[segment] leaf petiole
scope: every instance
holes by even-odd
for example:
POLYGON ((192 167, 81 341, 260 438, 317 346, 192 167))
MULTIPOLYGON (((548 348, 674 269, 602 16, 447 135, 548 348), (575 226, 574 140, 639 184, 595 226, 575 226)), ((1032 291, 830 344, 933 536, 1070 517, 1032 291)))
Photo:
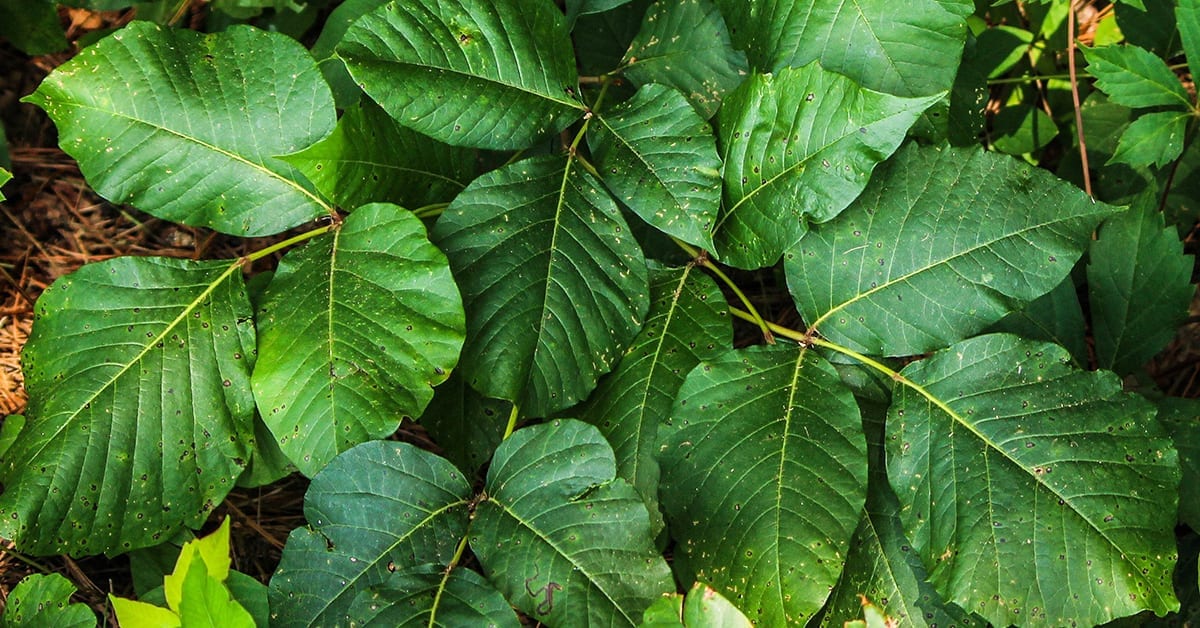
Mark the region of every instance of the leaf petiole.
POLYGON ((328 232, 336 228, 341 223, 335 222, 297 235, 254 252, 244 257, 244 262, 248 263, 256 261, 277 252, 308 240, 328 232))
MULTIPOLYGON (((757 310, 747 296, 736 284, 733 280, 708 258, 707 253, 696 248, 674 237, 671 239, 693 259, 693 263, 707 269, 725 284, 737 297, 742 304, 746 307, 746 311, 736 310, 745 315, 744 319, 756 324, 761 330, 764 340, 769 344, 775 344, 771 324, 766 321, 757 310)), ((737 308, 729 308, 733 311, 737 308)))

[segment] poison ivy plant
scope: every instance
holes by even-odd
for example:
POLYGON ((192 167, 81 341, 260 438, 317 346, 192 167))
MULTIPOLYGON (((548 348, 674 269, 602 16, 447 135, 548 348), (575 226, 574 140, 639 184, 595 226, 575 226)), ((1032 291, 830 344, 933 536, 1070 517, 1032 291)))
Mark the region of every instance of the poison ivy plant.
POLYGON ((46 574, 35 574, 22 579, 10 592, 3 612, 0 616, 0 627, 11 628, 50 626, 57 628, 93 628, 98 624, 94 612, 84 604, 70 602, 70 598, 76 591, 75 586, 59 573, 46 574))
MULTIPOLYGON (((1075 153, 1073 119, 1023 100, 982 138, 985 80, 1056 70, 1054 50, 1070 14, 1064 1, 979 8, 958 0, 893 3, 568 0, 352 0, 333 8, 311 51, 284 35, 242 25, 207 34, 135 22, 82 51, 26 98, 52 115, 64 146, 99 193, 164 219, 244 237, 279 235, 239 260, 121 258, 86 264, 44 292, 23 360, 30 407, 0 430, 0 534, 27 553, 113 554, 159 544, 200 525, 236 483, 254 487, 295 469, 312 478, 304 502, 307 525, 292 530, 269 588, 271 625, 727 625, 905 621, 917 625, 1088 625, 1179 608, 1172 572, 1195 561, 1196 545, 1176 542, 1177 517, 1194 526, 1193 493, 1195 409, 1152 390, 1145 366, 1177 332, 1193 295, 1192 264, 1180 240, 1196 214, 1195 102, 1160 54, 1197 53, 1196 2, 1178 1, 1176 43, 1158 49, 1121 2, 1131 41, 1084 52, 1098 89, 1079 111, 1096 168, 1096 198, 1069 182, 1077 163, 1064 157, 1056 174, 1029 164, 1075 153), (1028 15, 1019 33, 988 29, 988 19, 1028 15)), ((180 574, 200 598, 228 609, 237 586, 204 558, 180 574)), ((223 4, 290 11, 281 1, 223 4)), ((1063 96, 1053 84, 1039 106, 1063 96)))

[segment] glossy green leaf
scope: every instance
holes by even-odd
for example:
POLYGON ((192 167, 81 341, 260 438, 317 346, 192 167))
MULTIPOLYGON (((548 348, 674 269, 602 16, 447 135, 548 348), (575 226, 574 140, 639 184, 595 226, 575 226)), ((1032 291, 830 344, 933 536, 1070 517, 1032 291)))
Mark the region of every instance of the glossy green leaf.
POLYGON ((1074 622, 1090 626, 1149 608, 1159 614, 1178 608, 1170 579, 1175 560, 1175 508, 1180 473, 1175 449, 1154 418, 1154 407, 1140 397, 1122 393, 1120 379, 1108 372, 1082 372, 1070 366, 1070 356, 1059 347, 1004 334, 973 338, 906 367, 901 374, 910 384, 899 386, 887 420, 888 477, 902 505, 900 515, 910 541, 928 569, 931 583, 948 599, 1000 626, 1015 623, 1060 626, 1074 622))
POLYGON ((574 24, 577 17, 583 15, 606 12, 630 2, 630 0, 565 0, 566 12, 568 19, 568 23, 574 24))
POLYGON ((498 448, 488 474, 484 500, 476 506, 469 542, 485 573, 513 606, 540 622, 550 624, 637 625, 645 609, 662 594, 674 590, 668 566, 654 547, 649 519, 640 495, 623 480, 615 478, 616 466, 611 447, 594 426, 572 420, 557 420, 517 431, 498 448))
POLYGON ((639 89, 632 99, 596 116, 588 129, 588 143, 604 182, 621 201, 647 222, 665 233, 707 250, 713 249, 712 234, 721 196, 721 163, 711 129, 691 108, 680 92, 663 85, 651 84, 639 89))
POLYGON ((716 590, 700 582, 695 582, 685 597, 681 593, 661 598, 645 611, 640 628, 751 628, 752 625, 746 616, 716 590))
POLYGON ((434 241, 445 251, 459 283, 467 313, 467 343, 463 351, 462 373, 471 386, 486 396, 516 401, 527 416, 543 416, 582 401, 595 386, 599 376, 611 369, 640 328, 648 305, 646 267, 642 253, 615 204, 595 179, 564 158, 544 156, 517 162, 479 177, 447 207, 433 231, 434 241))
POLYGON ((403 417, 418 417, 433 396, 432 387, 445 380, 456 363, 463 342, 464 322, 460 297, 444 255, 427 240, 423 224, 408 211, 382 202, 357 209, 339 228, 284 256, 259 308, 259 357, 253 379, 254 393, 265 422, 279 441, 280 448, 303 473, 311 476, 340 452, 367 439, 385 437, 396 429, 403 417))
POLYGON ((674 567, 679 580, 708 582, 755 621, 766 626, 803 625, 821 608, 838 578, 865 500, 867 467, 865 444, 857 404, 832 367, 814 352, 783 344, 728 352, 693 369, 681 387, 668 425, 660 426, 662 479, 660 499, 676 544, 674 567))
POLYGON ((1185 112, 1155 112, 1141 115, 1129 125, 1121 136, 1116 151, 1109 160, 1109 164, 1124 163, 1136 168, 1153 165, 1157 167, 1166 166, 1178 158, 1182 152, 1188 125, 1193 115, 1185 112))
POLYGON ((1009 314, 991 327, 988 331, 1012 333, 1031 340, 1041 340, 1057 344, 1067 349, 1073 358, 1075 365, 1082 367, 1089 363, 1089 355, 1085 334, 1085 321, 1079 297, 1072 277, 1068 276, 1054 289, 1031 302, 1023 309, 1009 314))
MULTIPOLYGON (((586 75, 598 75, 608 73, 620 67, 626 52, 640 29, 642 18, 653 0, 634 0, 603 13, 581 15, 575 24, 572 35, 580 73, 586 75)), ((609 82, 610 92, 621 86, 609 82)))
POLYGON ((55 2, 51 0, 0 0, 0 36, 7 40, 20 51, 28 55, 42 55, 63 51, 70 47, 61 24, 55 2))
POLYGON ((966 148, 908 146, 876 172, 868 191, 834 221, 814 227, 785 258, 789 287, 805 322, 831 340, 868 354, 903 356, 941 348, 978 332, 1057 286, 1066 277, 1099 222, 1119 209, 1090 199, 1074 186, 1011 158, 966 148))
POLYGON ((748 69, 745 53, 734 49, 725 22, 713 0, 666 0, 657 2, 647 10, 640 30, 622 59, 623 75, 641 86, 656 83, 674 87, 684 94, 695 109, 705 119, 711 118, 720 106, 725 94, 736 88, 746 77, 748 69))
POLYGON ((350 27, 337 50, 358 85, 400 123, 451 145, 498 149, 521 149, 541 138, 558 132, 583 114, 583 106, 574 98, 577 80, 575 61, 562 12, 548 0, 407 0, 392 3, 364 15, 350 27))
POLYGON ((30 396, 25 428, 0 460, 0 536, 16 541, 20 550, 31 553, 114 554, 161 542, 185 526, 198 527, 229 491, 246 463, 254 406, 248 387, 255 345, 251 314, 238 262, 124 257, 87 265, 55 282, 38 300, 34 326, 23 355, 26 387, 30 396))
POLYGON ((76 592, 75 585, 58 573, 33 574, 22 579, 8 594, 3 614, 0 614, 0 626, 7 628, 91 628, 97 626, 96 614, 85 604, 70 602, 70 597, 76 592))
POLYGON ((1136 371, 1167 345, 1188 314, 1188 309, 1196 290, 1191 281, 1194 258, 1183 254, 1183 247, 1174 228, 1165 226, 1163 216, 1155 207, 1143 205, 1108 219, 1100 228, 1098 238, 1091 243, 1087 272, 1097 365, 1124 375, 1136 371))
POLYGON ((1088 62, 1087 71, 1097 79, 1096 87, 1108 94, 1112 102, 1131 107, 1171 106, 1171 107, 1190 106, 1190 100, 1179 79, 1170 69, 1163 60, 1147 50, 1134 46, 1105 46, 1107 47, 1081 48, 1088 62))
POLYGON ((338 108, 347 110, 361 99, 362 92, 349 73, 343 61, 335 53, 335 48, 341 41, 352 24, 365 14, 387 4, 389 0, 345 0, 330 12, 318 37, 311 47, 311 53, 317 61, 323 75, 329 84, 338 108))
POLYGON ((927 96, 949 89, 954 79, 967 30, 963 17, 946 6, 963 2, 944 3, 933 0, 913 0, 905 3, 901 12, 891 0, 860 0, 852 4, 836 0, 815 0, 799 3, 792 0, 717 0, 732 33, 735 48, 745 50, 752 67, 761 72, 776 72, 788 66, 797 67, 817 61, 828 70, 845 75, 863 87, 900 96, 927 96))
POLYGON ((420 418, 420 423, 441 448, 441 455, 452 462, 469 477, 474 475, 490 458, 501 441, 512 406, 510 402, 484 397, 465 383, 460 372, 456 370, 445 383, 438 386, 430 403, 420 418))
POLYGON ((471 488, 460 472, 446 460, 405 443, 372 440, 343 453, 314 477, 305 496, 305 515, 310 527, 297 528, 290 533, 279 567, 270 581, 271 622, 289 626, 326 626, 343 625, 357 595, 387 581, 391 573, 431 562, 446 568, 467 528, 471 488))
POLYGON ((365 100, 348 108, 332 134, 305 150, 281 158, 302 172, 324 196, 343 208, 351 209, 374 202, 388 202, 414 208, 451 200, 473 178, 475 167, 475 151, 449 146, 397 124, 373 102, 365 100))
POLYGON ((286 36, 241 26, 210 35, 137 21, 85 50, 51 74, 26 101, 45 109, 58 127, 60 146, 76 160, 92 188, 111 201, 133 205, 162 219, 243 236, 274 234, 330 212, 328 205, 310 191, 299 172, 273 156, 298 151, 330 133, 336 116, 330 91, 305 48, 286 36))
POLYGON ((359 594, 350 610, 350 618, 355 626, 389 628, 417 628, 483 626, 502 628, 519 628, 521 623, 505 599, 493 586, 477 573, 468 569, 457 568, 447 574, 444 565, 419 565, 393 574, 382 584, 359 594))
POLYGON ((577 417, 595 425, 613 446, 618 464, 618 475, 631 483, 645 499, 652 521, 661 524, 658 503, 659 467, 655 458, 659 420, 669 415, 679 388, 688 372, 703 360, 715 357, 732 344, 732 330, 724 298, 712 279, 693 266, 677 269, 665 269, 653 264, 650 276, 651 306, 646 322, 612 373, 606 376, 584 404, 574 410, 577 417))
POLYGON ((1200 530, 1200 399, 1165 397, 1155 401, 1158 408, 1158 418, 1171 436, 1179 455, 1182 476, 1179 499, 1179 521, 1191 527, 1193 531, 1200 530))
POLYGON ((728 97, 718 117, 720 149, 725 166, 725 208, 719 219, 716 236, 717 251, 722 261, 737 267, 750 269, 771 265, 804 233, 807 222, 824 222, 836 216, 862 192, 875 166, 894 152, 920 114, 939 97, 907 99, 863 89, 850 80, 815 64, 781 70, 775 75, 754 75, 728 97))

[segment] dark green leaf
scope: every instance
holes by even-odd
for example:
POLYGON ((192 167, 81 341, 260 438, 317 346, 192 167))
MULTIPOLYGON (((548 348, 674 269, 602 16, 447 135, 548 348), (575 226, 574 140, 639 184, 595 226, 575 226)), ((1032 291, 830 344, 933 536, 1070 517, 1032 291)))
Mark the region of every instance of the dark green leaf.
POLYGON ((1200 530, 1200 400, 1167 397, 1157 400, 1158 417, 1171 436, 1179 455, 1182 477, 1180 488, 1178 517, 1180 521, 1192 528, 1193 531, 1200 530))
POLYGON ((907 535, 929 571, 930 581, 946 598, 996 624, 1093 625, 1148 608, 1160 614, 1179 607, 1170 583, 1176 557, 1174 531, 1179 471, 1176 451, 1154 418, 1154 408, 1142 398, 1122 393, 1120 380, 1109 372, 1082 372, 1070 366, 1070 357, 1062 348, 1003 334, 970 339, 905 368, 887 422, 888 477, 902 505, 900 513, 907 535))
POLYGON ((246 469, 238 479, 237 486, 247 488, 254 488, 270 484, 296 471, 295 467, 280 448, 277 440, 261 417, 256 414, 253 426, 254 439, 249 462, 246 469))
POLYGON ((374 10, 387 4, 389 0, 347 0, 335 8, 326 19, 320 34, 310 51, 317 60, 323 75, 330 86, 336 103, 340 109, 347 109, 360 100, 362 92, 349 73, 342 59, 335 54, 335 49, 351 26, 357 19, 374 10))
POLYGON ((91 628, 97 626, 96 614, 84 604, 70 602, 70 597, 76 592, 75 585, 58 573, 30 575, 21 580, 8 594, 4 611, 0 618, 0 626, 7 628, 91 628))
POLYGON ((1177 0, 1142 0, 1142 8, 1127 2, 1116 2, 1114 8, 1116 22, 1128 43, 1142 47, 1164 57, 1171 57, 1182 50, 1174 12, 1177 0))
POLYGON ((56 281, 38 300, 34 326, 23 354, 26 387, 30 397, 25 427, 0 461, 0 534, 28 553, 114 554, 159 543, 184 526, 198 527, 233 486, 246 463, 254 406, 248 387, 256 342, 239 262, 123 257, 88 265, 56 281))
POLYGON ((338 453, 368 439, 385 437, 397 428, 402 417, 418 417, 433 396, 432 387, 445 380, 456 363, 463 340, 464 321, 461 301, 445 256, 427 240, 423 224, 409 212, 382 202, 357 209, 338 229, 283 257, 258 313, 259 357, 253 378, 254 392, 264 419, 290 460, 310 477, 338 453))
POLYGON ((581 15, 600 13, 614 9, 630 2, 630 0, 565 0, 567 20, 569 24, 574 24, 577 17, 581 15))
POLYGON ((385 582, 393 572, 432 562, 446 568, 467 528, 471 489, 464 477, 446 460, 404 443, 372 440, 342 454, 315 476, 305 496, 305 515, 311 527, 297 528, 290 534, 280 564, 270 582, 272 620, 286 626, 342 626, 357 595, 385 582))
MULTIPOLYGON (((644 15, 652 0, 635 0, 605 13, 583 15, 577 20, 572 35, 581 73, 589 75, 601 75, 617 69, 621 64, 625 53, 639 30, 644 15)), ((617 86, 610 82, 610 91, 617 86)))
POLYGON ((992 326, 988 331, 1013 333, 1030 340, 1041 340, 1060 345, 1069 351, 1076 366, 1083 367, 1089 364, 1088 351, 1085 335, 1085 320, 1073 278, 1068 276, 1054 289, 1031 302, 1022 310, 1011 313, 992 326))
POLYGON ((1194 258, 1186 255, 1173 227, 1165 227, 1162 214, 1154 207, 1142 205, 1108 219, 1100 228, 1098 238, 1091 243, 1087 273, 1097 362, 1100 367, 1125 375, 1140 369, 1173 338, 1177 329, 1186 317, 1195 289, 1191 282, 1194 258))
POLYGON ((674 590, 668 566, 655 549, 645 506, 637 492, 623 480, 615 478, 616 466, 611 448, 594 426, 572 420, 557 420, 517 431, 498 448, 488 475, 485 498, 477 507, 470 538, 471 547, 489 578, 515 608, 546 624, 637 625, 645 609, 662 594, 674 590))
POLYGON ((604 182, 621 200, 643 219, 663 232, 707 250, 713 249, 712 235, 721 195, 721 163, 711 129, 691 108, 679 92, 667 86, 653 84, 640 88, 632 99, 595 118, 588 128, 588 143, 604 182))
POLYGON ((1093 48, 1081 48, 1088 62, 1087 70, 1097 79, 1096 87, 1108 94, 1112 102, 1131 107, 1171 106, 1176 108, 1190 106, 1190 100, 1180 81, 1163 60, 1146 50, 1135 46, 1106 46, 1093 48))
POLYGON ((1200 3, 1196 0, 1178 0, 1175 11, 1179 34, 1185 54, 1190 63, 1200 58, 1200 3))
POLYGON ((1128 126, 1122 134, 1115 153, 1109 160, 1109 164, 1124 163, 1136 168, 1152 165, 1162 167, 1177 159, 1182 152, 1189 121, 1194 117, 1189 112, 1156 112, 1141 115, 1128 126))
POLYGON ((0 36, 11 42, 13 46, 28 55, 41 55, 58 52, 67 49, 69 45, 59 19, 57 8, 52 0, 0 0, 0 36))
POLYGON ((994 147, 997 151, 1013 155, 1020 155, 1036 151, 1044 147, 1058 135, 1059 131, 1052 118, 1039 108, 1028 104, 1007 106, 993 118, 993 131, 991 135, 994 147))
POLYGON ((648 305, 646 269, 642 253, 611 198, 595 179, 561 157, 544 156, 514 163, 479 177, 445 210, 434 230, 434 239, 447 254, 463 295, 468 324, 462 371, 469 384, 485 396, 516 401, 527 416, 543 416, 582 401, 595 386, 599 376, 609 370, 640 328, 648 305))
POLYGON ((998 78, 1010 70, 1027 55, 1034 38, 1034 34, 1025 29, 1004 25, 997 25, 979 33, 977 41, 978 50, 975 62, 978 68, 986 74, 987 78, 998 78))
POLYGON ((802 625, 823 605, 841 571, 850 538, 858 522, 866 494, 866 452, 858 407, 832 367, 816 353, 794 346, 776 345, 730 351, 693 369, 681 387, 669 423, 661 427, 662 504, 676 544, 675 571, 679 580, 708 582, 758 623, 771 626, 802 625))
POLYGON ((719 138, 725 166, 725 209, 719 221, 715 240, 722 261, 737 267, 751 269, 775 264, 784 250, 803 234, 807 222, 824 222, 836 216, 863 190, 875 166, 894 152, 915 120, 939 97, 901 98, 864 89, 845 77, 825 70, 815 63, 802 68, 786 68, 773 75, 754 75, 726 99, 719 116, 719 138))
POLYGON ((484 397, 465 383, 460 373, 456 369, 445 383, 437 387, 432 400, 419 420, 442 450, 442 455, 453 463, 470 478, 490 459, 502 439, 512 403, 484 397))
POLYGON ((526 148, 540 138, 559 132, 582 114, 583 107, 574 97, 578 77, 563 14, 550 0, 409 0, 392 2, 363 16, 350 27, 337 50, 358 85, 401 124, 453 145, 498 149, 526 148))
POLYGON ((912 355, 943 347, 978 332, 1057 286, 1066 277, 1098 222, 1119 209, 1093 201, 1072 185, 1015 160, 976 149, 908 145, 876 173, 867 192, 833 222, 814 227, 785 258, 789 287, 806 322, 831 340, 872 355, 912 355))
POLYGON ((716 590, 700 582, 695 582, 686 595, 678 594, 662 597, 645 611, 640 628, 751 628, 752 625, 746 616, 716 590))
POLYGON ((58 126, 60 146, 77 160, 90 185, 109 200, 132 205, 167 220, 243 236, 274 234, 327 213, 332 210, 307 188, 299 172, 273 156, 298 151, 331 132, 336 118, 329 90, 307 50, 288 37, 242 26, 209 35, 137 21, 90 47, 52 73, 26 101, 45 109, 58 126))
POLYGON ((353 625, 362 627, 413 628, 484 626, 500 628, 519 628, 521 624, 513 610, 494 587, 477 573, 468 569, 457 568, 447 573, 444 566, 426 564, 393 573, 383 584, 359 593, 350 610, 353 625))

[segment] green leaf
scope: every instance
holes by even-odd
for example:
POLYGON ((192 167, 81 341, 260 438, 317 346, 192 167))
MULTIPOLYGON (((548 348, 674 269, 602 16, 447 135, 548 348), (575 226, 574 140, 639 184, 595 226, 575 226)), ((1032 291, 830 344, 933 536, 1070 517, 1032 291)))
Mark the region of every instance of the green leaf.
POLYGON ((1122 393, 1120 379, 1107 372, 1082 372, 1070 366, 1070 356, 1061 348, 1001 334, 970 339, 905 368, 887 420, 888 476, 902 505, 900 514, 910 541, 928 568, 930 581, 945 597, 996 624, 1093 625, 1149 608, 1159 614, 1178 608, 1170 578, 1176 558, 1174 528, 1179 470, 1176 452, 1154 417, 1154 407, 1140 397, 1122 393))
POLYGON ((181 601, 185 596, 185 582, 192 578, 192 567, 194 563, 203 563, 203 578, 212 577, 222 584, 228 577, 231 567, 229 518, 227 515, 221 525, 216 531, 202 538, 194 539, 184 543, 171 574, 167 574, 163 579, 164 594, 168 605, 171 609, 178 611, 181 606, 181 601))
POLYGON ((1117 2, 1114 7, 1115 19, 1121 31, 1128 43, 1144 48, 1165 58, 1173 57, 1181 51, 1181 41, 1175 17, 1176 0, 1142 0, 1142 7, 1134 6, 1126 2, 1117 2))
POLYGON ((1178 0, 1175 12, 1178 29, 1184 51, 1188 60, 1200 59, 1200 0, 1178 0))
POLYGON ((825 69, 844 75, 863 87, 900 96, 926 96, 948 90, 953 82, 967 32, 963 17, 936 0, 913 0, 905 3, 903 12, 891 0, 862 0, 852 3, 835 0, 817 0, 801 3, 790 0, 717 0, 733 35, 734 47, 746 51, 752 68, 762 72, 777 72, 788 66, 799 67, 818 60, 825 69))
POLYGON ((630 0, 565 0, 567 20, 569 24, 574 24, 577 17, 581 15, 600 13, 608 11, 630 2, 630 0))
POLYGON ((462 371, 469 384, 485 396, 516 401, 526 416, 544 416, 582 401, 595 386, 599 376, 610 369, 640 328, 648 305, 646 267, 642 253, 614 203, 595 179, 564 158, 544 156, 517 162, 479 177, 445 209, 433 231, 434 240, 446 253, 461 288, 467 313, 467 343, 463 351, 462 371))
POLYGON ((830 340, 872 355, 904 356, 941 348, 978 332, 1057 286, 1067 276, 1098 222, 1119 209, 1090 199, 1074 186, 1011 158, 968 148, 907 146, 877 172, 868 191, 834 221, 813 228, 785 258, 789 287, 804 320, 830 340))
POLYGON ((420 418, 421 424, 442 449, 441 455, 452 462, 470 478, 490 459, 502 439, 512 404, 506 401, 486 398, 466 384, 460 373, 456 369, 445 383, 438 386, 430 403, 420 418))
POLYGON ((1054 289, 1031 302, 1024 309, 1009 314, 992 326, 988 331, 1012 333, 1030 340, 1040 340, 1060 345, 1069 351, 1076 366, 1085 367, 1089 362, 1089 354, 1085 336, 1085 320, 1073 278, 1069 275, 1054 289))
POLYGON ((182 583, 181 596, 177 611, 182 625, 190 627, 195 626, 210 626, 214 628, 255 628, 254 619, 244 607, 232 598, 229 590, 220 579, 211 574, 204 561, 193 561, 188 569, 182 583))
POLYGON ((1136 46, 1081 47, 1088 64, 1087 69, 1097 80, 1096 87, 1108 94, 1112 102, 1131 107, 1171 106, 1176 108, 1190 106, 1190 100, 1178 77, 1173 73, 1163 60, 1151 52, 1136 46))
POLYGON ((430 562, 446 568, 467 528, 470 487, 464 477, 446 460, 402 442, 371 441, 343 453, 314 477, 305 496, 305 515, 311 527, 300 527, 290 533, 280 564, 270 582, 272 620, 286 626, 340 625, 344 622, 356 596, 385 581, 394 572, 430 562))
POLYGON ((498 591, 476 572, 459 567, 447 574, 444 565, 420 565, 393 574, 382 584, 359 594, 350 610, 350 616, 354 626, 374 626, 395 628, 444 626, 450 628, 462 626, 485 626, 501 628, 519 628, 521 624, 513 610, 498 591))
POLYGON ((24 415, 7 415, 0 424, 0 460, 4 457, 5 453, 17 439, 19 434, 25 425, 25 419, 24 415))
MULTIPOLYGON (((0 186, 2 186, 10 180, 11 180, 12 176, 10 172, 2 167, 0 167, 0 186)), ((1 190, 0 193, 0 201, 6 200, 6 198, 1 190)))
POLYGON ((114 554, 161 542, 183 527, 198 527, 229 491, 244 467, 254 408, 248 385, 256 343, 239 261, 205 261, 124 257, 87 265, 57 280, 38 300, 34 326, 23 355, 29 402, 24 430, 0 460, 0 536, 16 541, 20 550, 31 553, 114 554))
POLYGON ((1040 109, 1028 104, 1019 104, 1003 108, 993 119, 993 130, 992 137, 993 145, 997 151, 1013 155, 1021 155, 1034 152, 1046 146, 1059 134, 1059 130, 1050 116, 1040 109))
MULTIPOLYGON (((587 75, 598 75, 607 73, 620 67, 626 52, 639 31, 644 15, 652 1, 648 0, 634 0, 612 10, 601 13, 582 15, 576 22, 572 34, 580 73, 587 75)), ((615 81, 609 83, 610 92, 619 87, 615 81)))
POLYGON ((644 220, 665 233, 707 250, 713 249, 712 234, 721 196, 721 163, 711 129, 691 108, 680 92, 663 85, 651 84, 640 88, 633 98, 594 118, 588 129, 588 143, 604 182, 620 199, 644 220))
POLYGON ((1034 39, 1033 33, 1026 29, 1003 25, 996 25, 979 33, 977 41, 978 50, 975 62, 980 70, 990 79, 1001 77, 1027 56, 1034 39))
POLYGON ((365 14, 387 4, 389 0, 346 0, 333 9, 325 20, 319 36, 312 46, 311 53, 317 61, 325 80, 329 83, 335 102, 339 109, 348 109, 361 99, 362 91, 350 75, 342 59, 335 54, 335 48, 341 41, 352 24, 365 14))
POLYGON ((1143 205, 1109 218, 1100 228, 1098 238, 1091 243, 1087 272, 1097 365, 1123 375, 1135 372, 1166 346, 1186 317, 1195 289, 1191 282, 1194 257, 1185 254, 1174 227, 1165 227, 1163 216, 1155 207, 1143 205))
POLYGON ((678 594, 662 597, 646 610, 640 628, 751 628, 752 625, 746 616, 716 590, 700 582, 695 582, 686 595, 678 594))
POLYGON ((1163 167, 1178 158, 1182 152, 1188 124, 1192 117, 1191 113, 1170 111, 1147 113, 1140 116, 1129 125, 1121 136, 1116 151, 1109 160, 1108 164, 1125 163, 1135 168, 1150 166, 1163 167))
POLYGON ((94 612, 84 604, 70 602, 70 597, 76 592, 75 585, 58 573, 33 574, 22 579, 8 594, 4 611, 0 618, 0 626, 7 628, 93 628, 98 624, 94 612))
POLYGON ((62 51, 70 47, 60 22, 55 2, 48 0, 0 0, 0 36, 11 42, 13 46, 30 56, 43 55, 62 51))
POLYGON ((618 475, 632 484, 644 498, 654 524, 661 527, 661 516, 658 511, 659 468, 655 458, 659 420, 669 414, 679 388, 688 372, 703 360, 715 357, 732 344, 732 330, 724 298, 712 279, 692 266, 679 269, 666 269, 652 264, 650 278, 651 307, 645 323, 613 372, 605 377, 583 405, 575 409, 576 416, 596 426, 613 446, 618 464, 618 475))
POLYGON ((1165 397, 1156 401, 1158 408, 1158 418, 1171 436, 1179 455, 1182 476, 1179 499, 1179 521, 1191 527, 1193 531, 1200 529, 1200 400, 1165 397))
POLYGON ((734 49, 725 22, 713 0, 657 1, 647 10, 641 28, 622 60, 623 74, 635 83, 644 86, 653 83, 672 86, 682 92, 701 117, 709 120, 718 109, 725 94, 736 88, 749 72, 745 53, 734 49))
POLYGON ((26 101, 45 109, 58 127, 60 147, 77 160, 91 187, 111 201, 131 204, 162 219, 243 236, 272 235, 330 212, 330 208, 307 188, 299 172, 273 156, 298 151, 331 132, 335 122, 332 96, 307 50, 288 37, 243 26, 209 35, 137 21, 90 47, 54 71, 26 101))
POLYGON ((548 0, 408 0, 389 4, 363 16, 352 25, 336 50, 361 88, 400 123, 449 144, 502 150, 527 148, 538 139, 559 132, 583 114, 583 106, 574 98, 578 76, 563 13, 548 0))
POLYGON ((462 303, 444 255, 427 240, 424 225, 412 214, 396 206, 382 203, 360 207, 337 229, 284 256, 259 309, 259 357, 253 379, 254 394, 264 418, 285 454, 305 474, 311 476, 340 452, 371 438, 382 438, 395 431, 403 417, 418 417, 433 396, 432 387, 445 380, 457 361, 464 337, 462 303))
POLYGON ((109 594, 109 599, 119 623, 122 628, 172 628, 181 626, 180 620, 177 614, 166 608, 159 607, 149 603, 121 598, 109 594))
POLYGON ((515 608, 546 624, 637 625, 645 608, 663 593, 674 590, 668 566, 653 545, 649 519, 640 495, 623 480, 615 478, 616 465, 611 448, 595 427, 573 420, 557 420, 517 431, 498 448, 488 474, 484 499, 476 508, 469 542, 485 573, 515 608))
POLYGON ((907 99, 863 89, 850 80, 814 64, 801 68, 786 68, 773 75, 754 75, 728 97, 718 117, 720 147, 725 165, 725 210, 718 223, 716 242, 721 261, 737 267, 750 269, 776 264, 781 254, 803 234, 808 222, 824 222, 836 216, 862 192, 875 166, 894 152, 914 122, 938 97, 907 99))
POLYGON ((866 492, 866 451, 858 407, 832 367, 816 353, 794 346, 774 345, 730 351, 693 369, 680 389, 668 424, 660 427, 662 479, 660 498, 675 541, 675 571, 680 581, 706 581, 758 623, 768 626, 803 625, 821 608, 839 576, 850 539, 858 523, 866 492))
POLYGON ((331 135, 302 151, 282 158, 303 173, 321 193, 339 206, 350 209, 373 202, 390 202, 409 207, 417 207, 451 200, 474 176, 474 151, 449 146, 397 124, 373 102, 365 101, 348 108, 331 135))

